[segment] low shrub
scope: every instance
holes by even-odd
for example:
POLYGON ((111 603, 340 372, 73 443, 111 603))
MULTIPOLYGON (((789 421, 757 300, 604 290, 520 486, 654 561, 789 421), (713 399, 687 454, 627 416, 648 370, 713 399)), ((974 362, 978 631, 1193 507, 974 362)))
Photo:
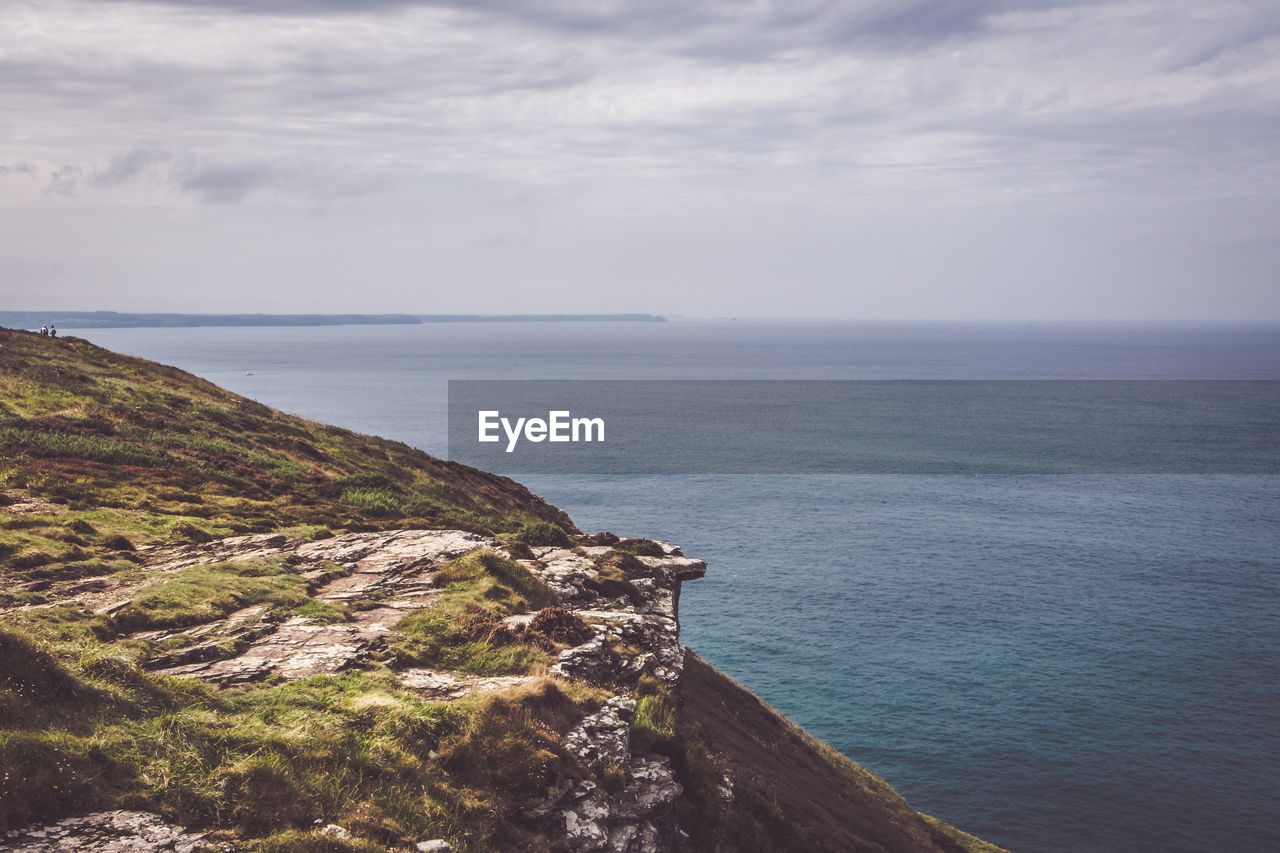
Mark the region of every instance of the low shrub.
POLYGON ((206 531, 185 519, 175 519, 167 528, 167 534, 176 539, 183 539, 193 542, 202 543, 210 541, 213 537, 206 531))
POLYGON ((126 537, 121 534, 116 534, 107 537, 101 541, 102 546, 115 551, 122 551, 131 552, 135 550, 133 543, 126 537))
POLYGON ((618 541, 612 545, 613 549, 638 556, 663 557, 665 553, 661 545, 651 539, 635 538, 627 538, 618 541))
POLYGON ((525 629, 527 633, 542 636, 554 643, 570 646, 578 646, 593 637, 593 631, 575 614, 558 606, 542 609, 536 613, 525 629))
POLYGON ((571 547, 572 541, 562 528, 552 522, 539 520, 523 523, 514 534, 515 539, 528 545, 540 546, 571 547))

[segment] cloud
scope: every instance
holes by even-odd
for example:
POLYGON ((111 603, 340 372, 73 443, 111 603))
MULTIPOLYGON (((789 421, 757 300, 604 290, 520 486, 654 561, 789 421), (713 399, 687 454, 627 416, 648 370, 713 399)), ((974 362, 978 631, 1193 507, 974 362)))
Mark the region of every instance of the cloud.
MULTIPOLYGON (((939 0, 762 3, 688 2, 366 2, 304 0, 153 2, 151 7, 124 4, 112 26, 55 33, 47 26, 6 56, 10 100, 33 136, 83 141, 78 154, 97 146, 92 161, 62 153, 62 163, 78 163, 97 188, 169 184, 206 201, 242 201, 262 193, 359 195, 351 175, 408 177, 450 172, 543 184, 591 177, 717 181, 737 169, 779 169, 853 181, 877 169, 1005 185, 1037 166, 1046 173, 1079 168, 1089 183, 1142 156, 1157 161, 1172 138, 1165 126, 1182 122, 1177 147, 1208 146, 1220 133, 1222 115, 1248 139, 1274 106, 1275 57, 1240 55, 1232 66, 1221 59, 1263 43, 1268 16, 1247 4, 1175 0, 1170 4, 982 0, 961 4, 939 0)), ((1203 168, 1225 165, 1217 150, 1205 150, 1203 168)), ((57 186, 77 184, 66 171, 57 186)))
POLYGON ((49 196, 69 196, 76 195, 83 179, 84 173, 79 166, 68 164, 57 168, 52 171, 44 192, 49 196))
POLYGON ((184 170, 178 178, 178 184, 182 190, 197 194, 204 202, 217 204, 240 202, 255 192, 281 184, 288 174, 268 164, 258 163, 239 163, 197 167, 184 170))
MULTIPOLYGON (((619 0, 46 0, 0 4, 0 100, 7 106, 1 211, 44 205, 51 211, 192 208, 192 218, 307 217, 317 206, 383 217, 381 235, 449 234, 436 248, 491 246, 495 234, 520 234, 503 251, 536 253, 561 232, 581 240, 566 251, 587 253, 582 233, 626 256, 629 239, 678 240, 691 268, 720 269, 735 234, 810 246, 801 235, 822 234, 831 242, 805 249, 818 258, 880 231, 883 210, 964 211, 993 241, 1016 211, 1053 207, 1092 222, 1111 221, 1117 210, 1169 211, 1185 217, 1178 233, 1211 229, 1203 199, 1256 199, 1255 211, 1280 207, 1280 166, 1273 150, 1280 110, 1280 28, 1274 3, 1243 0, 845 0, 626 2, 619 0), (525 233, 508 208, 513 196, 542 228, 525 233)), ((458 256, 453 267, 465 281, 490 261, 458 256)))
POLYGON ((793 48, 816 44, 855 46, 861 49, 909 47, 981 33, 992 16, 1017 11, 1032 11, 1091 4, 1099 0, 818 0, 769 0, 747 4, 734 0, 653 0, 641 4, 627 0, 144 0, 161 6, 202 7, 234 14, 309 17, 388 15, 420 9, 448 10, 497 22, 507 22, 557 34, 607 36, 623 41, 647 41, 657 37, 674 39, 689 54, 763 60, 793 48))
POLYGON ((113 157, 108 164, 93 174, 92 183, 98 186, 108 187, 117 186, 130 182, 169 164, 173 159, 173 154, 156 148, 139 147, 113 157))

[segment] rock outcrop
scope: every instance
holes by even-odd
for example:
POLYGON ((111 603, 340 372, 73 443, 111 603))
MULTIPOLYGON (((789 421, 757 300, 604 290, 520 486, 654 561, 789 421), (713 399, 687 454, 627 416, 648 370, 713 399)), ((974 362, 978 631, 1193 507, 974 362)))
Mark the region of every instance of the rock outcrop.
POLYGON ((568 803, 560 808, 557 815, 563 822, 567 847, 573 851, 609 851, 613 853, 639 853, 677 849, 679 831, 675 821, 675 802, 682 789, 675 779, 668 758, 650 754, 634 755, 631 750, 630 726, 635 710, 635 700, 617 695, 598 713, 585 719, 565 739, 566 745, 591 772, 592 778, 577 785, 569 794, 568 803), (609 781, 621 777, 621 781, 610 788, 609 781))
MULTIPOLYGON (((706 567, 667 543, 655 544, 660 556, 636 556, 601 546, 533 549, 533 558, 518 561, 553 590, 563 607, 587 625, 590 637, 562 651, 550 672, 566 680, 581 680, 616 691, 600 711, 585 718, 563 738, 566 749, 575 756, 586 778, 570 789, 552 792, 548 801, 530 805, 526 815, 561 836, 563 846, 576 853, 676 850, 679 838, 674 806, 681 789, 665 756, 632 752, 631 727, 636 708, 634 686, 645 672, 672 689, 678 684, 684 660, 677 619, 680 583, 703 576, 706 567)), ((81 602, 104 614, 120 613, 159 578, 194 565, 271 558, 285 559, 299 575, 316 582, 310 597, 319 602, 359 604, 347 622, 325 623, 298 616, 272 623, 264 606, 242 608, 225 618, 183 630, 139 632, 133 636, 176 651, 158 653, 147 665, 166 674, 234 686, 272 676, 289 680, 336 672, 362 663, 404 616, 430 607, 440 594, 434 575, 451 560, 481 549, 512 556, 502 541, 458 530, 404 530, 347 534, 310 542, 275 534, 240 536, 198 544, 169 545, 139 550, 149 569, 146 583, 87 594, 81 602)), ((166 825, 157 817, 140 813, 116 812, 63 821, 54 828, 29 828, 10 842, 25 851, 85 849, 130 851, 195 850, 201 837, 166 825)), ((401 682, 431 701, 450 701, 477 691, 501 690, 529 680, 522 676, 482 677, 417 667, 399 670, 401 682)), ((510 616, 511 626, 528 623, 533 613, 510 616)))
POLYGON ((702 577, 706 569, 705 563, 685 557, 678 548, 666 543, 657 543, 664 553, 662 557, 644 556, 633 557, 623 580, 617 580, 612 588, 601 583, 601 567, 592 559, 605 557, 612 549, 596 545, 576 550, 549 549, 536 552, 537 559, 523 563, 551 586, 564 603, 600 633, 582 646, 565 651, 552 671, 565 677, 599 681, 602 675, 635 677, 647 670, 674 687, 683 665, 683 651, 679 641, 678 605, 681 582, 702 577), (612 659, 610 653, 620 645, 638 650, 620 662, 612 659), (616 590, 624 594, 610 596, 616 590))
MULTIPOLYGON (((322 624, 296 617, 265 632, 255 629, 253 607, 233 615, 222 623, 198 627, 200 641, 181 650, 180 660, 169 658, 157 661, 157 668, 170 675, 194 676, 226 684, 259 680, 273 673, 289 680, 336 672, 363 661, 370 648, 407 614, 428 607, 436 596, 432 576, 446 561, 480 548, 503 551, 497 541, 462 531, 409 530, 347 534, 320 541, 293 540, 279 535, 242 536, 199 545, 168 547, 154 551, 155 571, 173 571, 196 564, 285 556, 304 577, 322 577, 330 565, 340 566, 349 573, 321 585, 312 596, 317 601, 334 603, 377 602, 377 606, 355 611, 349 623, 322 624), (208 659, 209 653, 230 639, 248 639, 248 648, 231 658, 208 659)), ((148 634, 147 639, 162 640, 181 634, 196 636, 190 631, 148 634)), ((107 607, 119 609, 127 605, 127 599, 107 607)))

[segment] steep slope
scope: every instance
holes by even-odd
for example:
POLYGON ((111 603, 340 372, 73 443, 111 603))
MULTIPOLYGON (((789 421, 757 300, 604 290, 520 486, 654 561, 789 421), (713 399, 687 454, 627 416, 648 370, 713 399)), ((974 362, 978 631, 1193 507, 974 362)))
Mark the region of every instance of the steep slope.
POLYGON ((726 676, 688 652, 680 689, 680 737, 686 757, 686 808, 705 810, 707 818, 681 822, 694 834, 692 849, 747 853, 753 850, 861 853, 932 851, 983 853, 1000 849, 915 812, 883 780, 812 738, 726 676), (706 773, 708 758, 723 775, 719 780, 706 773), (702 777, 691 769, 702 764, 702 777))
POLYGON ((248 400, 174 368, 113 353, 76 338, 50 338, 0 328, 0 490, 0 501, 27 514, 25 522, 10 521, 0 533, 0 560, 12 573, 0 601, 21 602, 32 581, 41 588, 64 579, 78 580, 124 568, 131 548, 150 542, 283 530, 312 536, 320 532, 398 527, 453 527, 485 533, 511 532, 530 522, 549 522, 572 532, 570 519, 513 481, 440 460, 405 445, 307 421, 248 400))
POLYGON ((33 852, 144 834, 160 849, 373 851, 427 849, 571 851, 993 851, 990 846, 913 812, 885 783, 809 737, 679 645, 679 585, 706 570, 666 543, 580 535, 566 516, 512 481, 434 459, 409 447, 284 415, 174 369, 110 353, 79 340, 0 331, 0 750, 0 843, 33 852))

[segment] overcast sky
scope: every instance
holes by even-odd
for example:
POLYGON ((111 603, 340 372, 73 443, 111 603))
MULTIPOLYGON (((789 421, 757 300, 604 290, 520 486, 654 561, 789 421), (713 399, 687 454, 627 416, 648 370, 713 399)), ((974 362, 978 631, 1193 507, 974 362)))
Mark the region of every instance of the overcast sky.
POLYGON ((161 311, 648 312, 697 316, 952 319, 1280 319, 1280 0, 1055 1, 1051 0, 743 0, 149 0, 3 0, 0 16, 0 307, 161 311))

